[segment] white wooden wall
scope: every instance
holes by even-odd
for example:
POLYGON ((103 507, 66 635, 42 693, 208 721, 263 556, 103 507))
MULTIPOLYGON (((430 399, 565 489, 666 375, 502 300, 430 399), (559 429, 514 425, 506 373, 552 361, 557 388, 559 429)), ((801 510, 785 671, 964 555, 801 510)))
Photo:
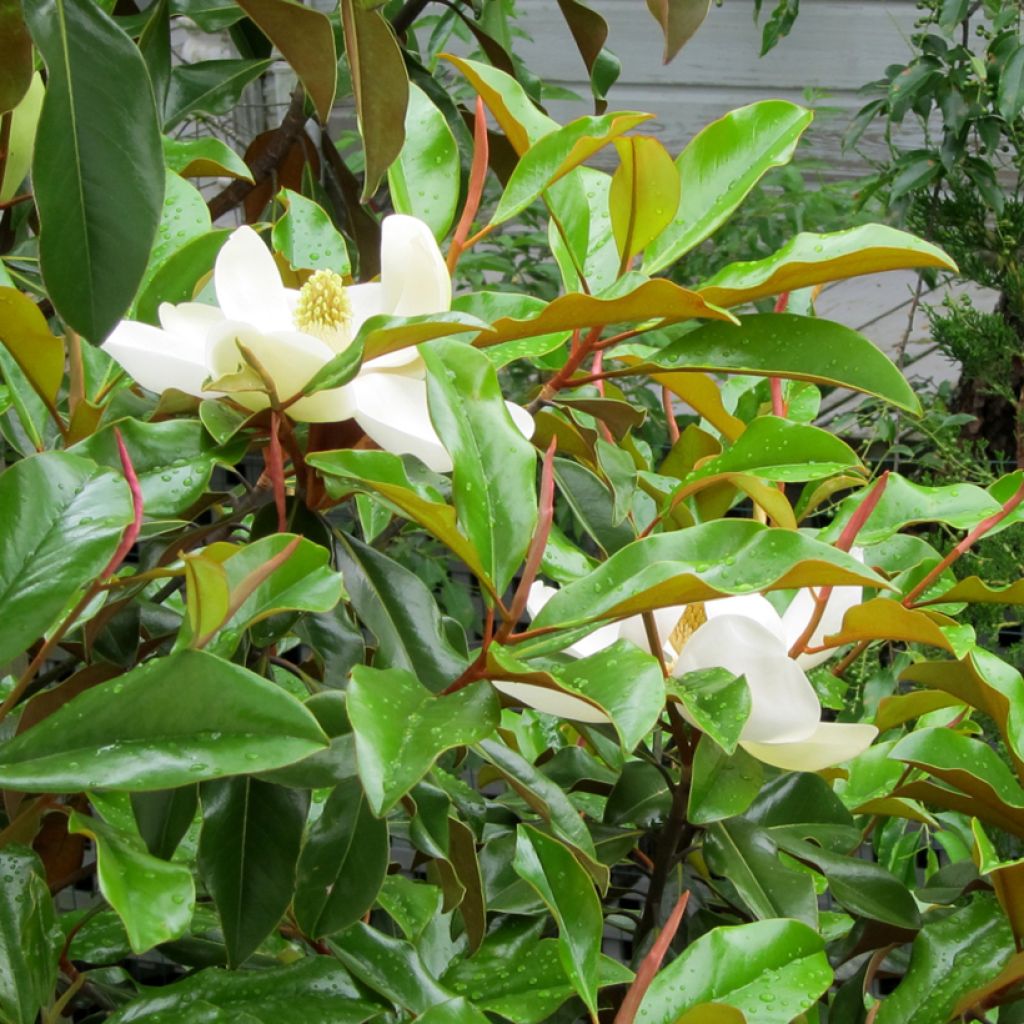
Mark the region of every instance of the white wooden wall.
MULTIPOLYGON (((591 6, 605 17, 610 29, 608 46, 622 61, 622 75, 610 93, 610 109, 639 110, 654 113, 658 119, 643 130, 657 132, 674 155, 698 129, 731 109, 761 99, 777 97, 803 102, 806 88, 824 91, 821 106, 840 108, 838 117, 819 116, 809 135, 809 152, 828 161, 829 170, 838 175, 864 166, 854 154, 841 155, 839 143, 849 117, 868 100, 856 91, 867 82, 881 78, 887 65, 906 62, 910 51, 908 40, 917 13, 911 0, 804 0, 793 32, 765 57, 760 59, 760 27, 753 22, 753 0, 725 0, 721 8, 713 5, 704 25, 669 65, 661 64, 661 32, 642 0, 591 0, 591 6)), ((533 39, 517 43, 517 51, 544 80, 574 90, 585 99, 579 104, 554 100, 547 106, 560 122, 593 111, 585 68, 554 0, 517 0, 518 23, 533 39)), ((867 134, 863 148, 869 154, 883 151, 879 131, 867 134)), ((765 0, 764 7, 770 11, 774 0, 765 0)))

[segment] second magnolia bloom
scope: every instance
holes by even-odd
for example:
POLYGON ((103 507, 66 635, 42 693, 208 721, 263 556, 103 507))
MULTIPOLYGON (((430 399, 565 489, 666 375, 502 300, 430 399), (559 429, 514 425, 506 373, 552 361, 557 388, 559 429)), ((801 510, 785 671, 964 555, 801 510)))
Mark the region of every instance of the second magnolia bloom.
MULTIPOLYGON (((652 613, 674 677, 705 669, 721 668, 746 679, 751 699, 751 710, 740 736, 740 745, 756 758, 783 769, 813 771, 846 761, 867 749, 877 735, 877 728, 867 724, 822 722, 821 705, 805 671, 836 653, 832 650, 790 658, 788 650, 809 622, 815 599, 809 591, 801 590, 781 616, 762 594, 735 596, 707 602, 704 606, 705 621, 696 627, 676 651, 668 641, 684 613, 685 607, 661 608, 652 613)), ((570 694, 521 683, 497 680, 494 687, 520 702, 541 711, 594 725, 609 721, 596 706, 570 694)), ((588 657, 623 639, 649 650, 646 631, 640 615, 599 627, 567 649, 578 657, 588 657)), ((820 645, 824 636, 839 631, 845 611, 861 602, 861 590, 855 587, 836 587, 810 645, 820 645)), ((534 616, 556 591, 537 582, 531 590, 530 611, 534 616)))
MULTIPOLYGON (((193 302, 159 307, 160 328, 135 321, 122 321, 102 346, 142 386, 157 393, 172 388, 197 397, 222 397, 215 384, 247 370, 249 358, 272 385, 281 402, 296 395, 322 367, 351 344, 362 326, 372 315, 417 316, 448 312, 451 305, 451 280, 442 255, 426 223, 408 215, 391 215, 381 223, 381 281, 346 286, 334 272, 318 270, 301 290, 285 288, 273 257, 254 230, 245 226, 236 229, 225 243, 216 260, 213 278, 217 306, 193 302)), ((418 456, 430 469, 445 473, 454 467, 429 418, 424 364, 414 346, 366 362, 350 383, 301 398, 287 407, 288 416, 302 422, 336 422, 351 418, 385 451, 418 456)), ((229 397, 252 412, 270 407, 270 398, 258 386, 236 391, 234 384, 229 397)), ((525 435, 532 433, 532 420, 525 411, 509 404, 509 412, 525 435)))

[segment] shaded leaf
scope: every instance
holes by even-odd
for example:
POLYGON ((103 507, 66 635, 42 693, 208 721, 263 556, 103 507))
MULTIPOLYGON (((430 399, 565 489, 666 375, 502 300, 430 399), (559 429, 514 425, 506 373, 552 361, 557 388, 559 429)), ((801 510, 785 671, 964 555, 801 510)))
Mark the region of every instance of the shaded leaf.
POLYGON ((340 932, 360 918, 372 907, 385 877, 389 858, 388 830, 386 822, 372 815, 359 779, 351 778, 337 785, 328 798, 321 815, 312 825, 299 861, 295 905, 296 920, 305 933, 315 938, 340 932))
POLYGON ((291 900, 295 881, 295 871, 308 805, 307 794, 244 776, 204 783, 201 789, 203 820, 200 833, 197 863, 206 887, 215 904, 223 932, 229 967, 243 963, 278 925, 291 900))
POLYGON ((49 297, 64 321, 95 344, 102 341, 127 309, 144 272, 161 211, 164 176, 162 146, 153 94, 144 60, 133 43, 97 5, 87 0, 31 0, 23 5, 26 21, 49 72, 34 157, 33 190, 40 221, 39 260, 49 297), (131 138, 131 147, 112 141, 131 138))

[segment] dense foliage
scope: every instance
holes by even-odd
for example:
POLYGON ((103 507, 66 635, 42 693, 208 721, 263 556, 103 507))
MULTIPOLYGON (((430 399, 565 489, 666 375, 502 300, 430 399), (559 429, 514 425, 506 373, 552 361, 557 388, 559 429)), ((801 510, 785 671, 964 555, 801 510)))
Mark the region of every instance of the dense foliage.
MULTIPOLYGON (((788 163, 812 113, 781 99, 745 106, 704 129, 673 159, 636 113, 605 110, 614 67, 602 18, 576 0, 559 2, 591 75, 597 112, 562 127, 541 109, 544 87, 513 54, 507 5, 378 8, 347 0, 329 15, 287 0, 158 0, 140 11, 89 0, 0 0, 0 359, 4 469, 0 477, 0 787, 0 1021, 204 1022, 549 1021, 943 1024, 956 1019, 1020 1020, 1024 925, 1024 680, 962 622, 965 607, 1021 602, 1024 582, 957 573, 978 541, 1020 528, 1024 474, 930 487, 866 466, 847 442, 813 425, 823 390, 854 389, 913 417, 920 402, 894 365, 859 333, 813 315, 814 288, 831 280, 898 268, 955 268, 942 248, 882 224, 796 236, 765 257, 730 263, 687 288, 679 261, 705 248, 766 173, 788 163), (251 141, 244 159, 218 138, 181 129, 237 108, 278 52, 298 78, 280 125, 251 141), (228 32, 237 56, 172 60, 185 15, 195 38, 228 32), (358 146, 332 139, 327 114, 350 95, 359 123, 358 146), (929 543, 929 526, 956 533, 948 550, 929 543), (207 200, 191 181, 223 179, 207 200), (238 208, 247 224, 220 226, 238 208)), ((651 0, 671 57, 699 25, 710 4, 651 0)))

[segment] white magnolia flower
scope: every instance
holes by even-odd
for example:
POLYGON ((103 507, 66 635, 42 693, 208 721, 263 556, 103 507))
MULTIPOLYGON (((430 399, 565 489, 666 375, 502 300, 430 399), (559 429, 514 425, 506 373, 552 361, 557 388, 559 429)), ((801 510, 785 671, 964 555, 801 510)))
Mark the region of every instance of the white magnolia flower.
MULTIPOLYGON (((821 722, 821 705, 804 671, 832 657, 834 650, 789 657, 789 649, 807 627, 814 605, 814 594, 802 589, 782 616, 761 594, 742 595, 710 601, 703 606, 706 620, 692 632, 678 653, 666 643, 665 654, 676 677, 702 669, 721 668, 745 677, 751 694, 751 711, 740 737, 741 746, 758 759, 783 769, 813 771, 846 761, 866 750, 878 733, 871 725, 821 722)), ((588 723, 607 723, 607 717, 593 705, 570 695, 524 683, 494 681, 495 687, 522 703, 548 713, 588 723)), ((589 656, 624 638, 650 651, 642 618, 635 616, 596 629, 566 650, 579 657, 589 656)), ((862 601, 860 587, 836 587, 832 591, 820 623, 807 646, 820 646, 825 635, 839 632, 845 612, 862 601)), ((654 611, 660 640, 667 641, 686 609, 677 606, 654 611)), ((541 584, 533 584, 528 607, 534 616, 556 591, 541 584)))
MULTIPOLYGON (((449 311, 451 303, 451 282, 444 259, 428 226, 413 216, 391 215, 382 222, 380 282, 345 286, 340 276, 324 269, 313 274, 300 290, 285 288, 272 255, 251 227, 237 228, 218 253, 213 278, 218 306, 189 302, 159 306, 160 327, 123 320, 102 346, 141 386, 158 393, 171 387, 198 397, 219 397, 219 392, 204 389, 205 384, 246 369, 241 346, 251 353, 283 402, 299 392, 319 369, 351 344, 365 320, 375 315, 416 316, 449 311)), ((424 364, 414 346, 366 362, 351 383, 302 398, 286 408, 289 416, 303 422, 335 422, 351 418, 383 449, 397 454, 412 453, 437 472, 448 472, 453 466, 433 427, 428 413, 424 364)), ((232 399, 255 412, 268 407, 271 401, 261 390, 232 392, 232 399)), ((526 412, 510 404, 510 412, 524 434, 532 434, 532 420, 526 412)))

